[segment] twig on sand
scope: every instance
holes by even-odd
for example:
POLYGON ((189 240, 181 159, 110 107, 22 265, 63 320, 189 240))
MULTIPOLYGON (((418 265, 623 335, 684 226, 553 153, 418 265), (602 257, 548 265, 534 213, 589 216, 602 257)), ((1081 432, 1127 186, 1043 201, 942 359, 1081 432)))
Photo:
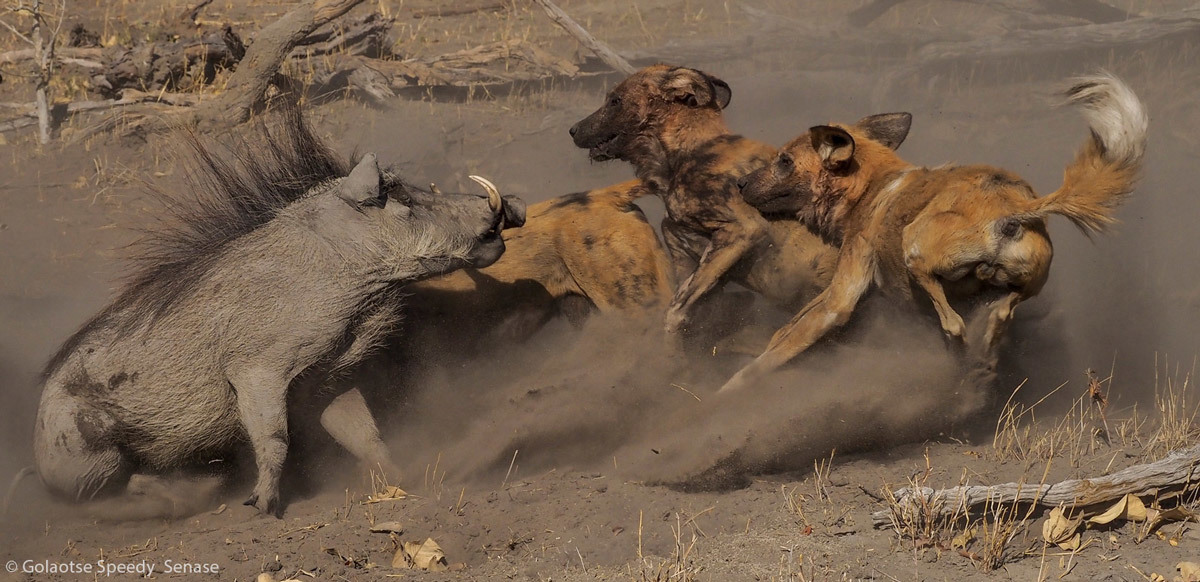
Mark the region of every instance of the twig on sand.
POLYGON ((613 69, 627 75, 634 73, 636 69, 626 60, 605 44, 594 37, 550 0, 535 0, 545 11, 550 18, 613 69))

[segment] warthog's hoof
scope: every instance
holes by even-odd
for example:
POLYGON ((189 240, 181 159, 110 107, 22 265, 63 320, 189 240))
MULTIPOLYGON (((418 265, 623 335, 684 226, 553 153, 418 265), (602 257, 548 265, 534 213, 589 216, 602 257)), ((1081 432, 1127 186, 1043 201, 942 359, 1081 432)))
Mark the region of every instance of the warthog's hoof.
POLYGON ((270 496, 264 502, 260 504, 260 496, 255 492, 242 504, 254 507, 261 512, 278 518, 282 518, 282 505, 276 495, 270 496))

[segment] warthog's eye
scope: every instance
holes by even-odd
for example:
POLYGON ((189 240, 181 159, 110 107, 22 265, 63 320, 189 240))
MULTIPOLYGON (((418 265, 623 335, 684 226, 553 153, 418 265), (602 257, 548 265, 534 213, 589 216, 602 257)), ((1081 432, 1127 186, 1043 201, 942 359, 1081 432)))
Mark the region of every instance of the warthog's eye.
POLYGON ((614 95, 609 98, 608 105, 611 107, 618 107, 621 103, 621 97, 614 95))

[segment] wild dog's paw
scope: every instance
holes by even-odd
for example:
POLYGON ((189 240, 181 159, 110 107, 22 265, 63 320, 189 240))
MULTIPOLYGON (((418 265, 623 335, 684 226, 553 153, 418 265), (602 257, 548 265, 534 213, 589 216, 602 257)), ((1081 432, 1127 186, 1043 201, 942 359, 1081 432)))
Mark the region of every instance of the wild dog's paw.
POLYGON ((667 312, 665 317, 664 328, 668 334, 675 334, 681 332, 687 320, 687 316, 683 309, 673 306, 667 312))

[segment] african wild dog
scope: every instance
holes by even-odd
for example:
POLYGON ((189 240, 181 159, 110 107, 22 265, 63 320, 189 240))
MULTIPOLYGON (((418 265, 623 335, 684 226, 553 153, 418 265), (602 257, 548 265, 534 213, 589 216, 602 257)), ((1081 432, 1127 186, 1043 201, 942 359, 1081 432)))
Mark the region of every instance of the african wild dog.
MULTIPOLYGON (((312 135, 298 110, 290 109, 282 129, 267 133, 262 143, 241 141, 224 157, 193 138, 199 169, 194 197, 175 208, 181 219, 147 238, 147 254, 122 293, 64 344, 45 369, 34 438, 36 472, 49 490, 75 501, 124 497, 133 473, 157 473, 223 455, 248 438, 257 464, 257 482, 247 504, 277 516, 282 510, 279 494, 280 475, 289 446, 289 418, 301 399, 319 410, 348 388, 333 381, 339 371, 355 364, 374 348, 399 317, 401 289, 407 283, 462 267, 491 265, 504 251, 501 228, 524 223, 524 205, 517 199, 504 199, 487 183, 488 195, 432 195, 410 187, 379 169, 372 153, 351 168, 312 135)), ((387 455, 370 414, 322 420, 340 443, 364 461, 385 463, 387 455)))
POLYGON ((1148 122, 1139 98, 1116 77, 1103 73, 1078 79, 1066 93, 1068 102, 1082 107, 1091 127, 1091 136, 1066 170, 1062 187, 1047 196, 1037 197, 1032 188, 1016 174, 990 166, 945 166, 929 169, 908 164, 893 152, 894 145, 909 131, 909 114, 887 114, 868 117, 853 125, 823 125, 814 127, 782 148, 771 164, 745 178, 742 191, 747 201, 765 213, 794 217, 842 247, 831 285, 773 337, 768 349, 721 388, 727 390, 749 386, 808 348, 828 331, 845 323, 862 296, 872 287, 908 303, 930 301, 949 340, 960 345, 964 342, 964 322, 949 300, 989 300, 981 339, 967 338, 966 346, 976 370, 994 370, 996 347, 1019 303, 1037 294, 1047 279, 1053 251, 1044 220, 1052 213, 1067 217, 1086 233, 1098 232, 1114 220, 1113 212, 1132 189, 1141 168, 1148 122))
POLYGON ((729 104, 731 92, 726 82, 694 69, 655 64, 632 74, 610 92, 603 106, 570 129, 576 146, 588 149, 592 160, 622 159, 634 164, 638 176, 655 188, 664 201, 667 215, 662 222, 662 233, 680 283, 666 316, 666 329, 671 332, 680 330, 698 301, 728 280, 738 281, 782 307, 797 308, 827 285, 836 255, 835 249, 794 221, 770 221, 743 200, 735 184, 752 171, 766 164, 775 155, 774 147, 730 133, 722 119, 722 109, 729 104))
POLYGON ((572 299, 582 300, 583 307, 640 321, 652 313, 658 318, 669 303, 674 285, 668 259, 654 231, 634 201, 650 192, 636 179, 611 186, 563 196, 531 205, 527 210, 528 221, 523 227, 508 229, 502 234, 508 249, 496 263, 485 268, 459 270, 412 285, 407 289, 414 293, 408 305, 424 317, 414 317, 420 326, 422 320, 436 321, 457 336, 473 335, 477 338, 525 339, 557 314, 565 312, 571 318, 582 314, 572 299), (463 334, 464 325, 479 333, 463 334))

